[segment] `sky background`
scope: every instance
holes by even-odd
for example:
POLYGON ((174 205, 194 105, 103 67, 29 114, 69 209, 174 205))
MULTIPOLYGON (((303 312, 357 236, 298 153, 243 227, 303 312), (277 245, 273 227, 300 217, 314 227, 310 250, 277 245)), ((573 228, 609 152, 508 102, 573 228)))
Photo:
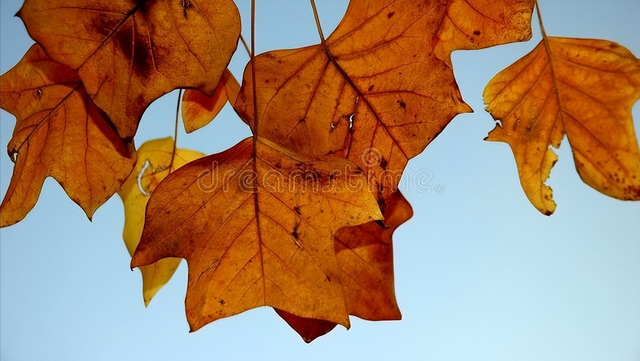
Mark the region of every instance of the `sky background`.
MULTIPOLYGON (((129 269, 130 258, 122 241, 123 207, 118 196, 111 198, 89 221, 52 178, 46 181, 38 203, 22 223, 0 230, 0 361, 196 360, 276 359, 281 360, 399 360, 640 360, 640 203, 613 200, 584 185, 577 175, 566 138, 558 152, 559 160, 549 178, 558 207, 553 217, 543 216, 529 203, 520 186, 512 154, 507 144, 482 141, 495 123, 483 109, 482 90, 493 75, 532 49, 541 38, 534 14, 534 40, 473 52, 455 52, 452 60, 463 97, 476 112, 458 116, 425 152, 410 162, 400 186, 416 212, 413 218, 394 233, 396 292, 404 320, 391 322, 369 322, 354 318, 349 332, 341 327, 307 345, 269 308, 260 308, 210 324, 190 335, 184 311, 187 271, 184 261, 169 285, 160 291, 146 310, 143 305, 140 273, 129 269)), ((620 43, 640 56, 640 0, 539 0, 548 35, 610 39, 620 43)), ((301 0, 258 0, 257 52, 316 44, 318 39, 309 2, 301 0)), ((228 106, 212 124, 191 135, 180 134, 178 145, 213 154, 230 147, 250 133, 228 106)), ((0 0, 0 70, 2 74, 16 64, 32 43, 19 19, 13 17, 22 1, 0 0)), ((145 114, 135 143, 172 135, 177 94, 173 92, 153 104, 145 114)), ((347 0, 317 0, 325 34, 330 34, 345 12, 347 0)), ((0 156, 0 197, 5 195, 14 165, 3 150, 0 156)), ((5 150, 15 123, 14 117, 0 110, 0 146, 5 150)), ((248 56, 240 50, 229 66, 239 80, 248 56)), ((249 0, 237 0, 245 25, 244 36, 249 39, 249 0)), ((633 107, 637 134, 640 130, 640 105, 633 107)))

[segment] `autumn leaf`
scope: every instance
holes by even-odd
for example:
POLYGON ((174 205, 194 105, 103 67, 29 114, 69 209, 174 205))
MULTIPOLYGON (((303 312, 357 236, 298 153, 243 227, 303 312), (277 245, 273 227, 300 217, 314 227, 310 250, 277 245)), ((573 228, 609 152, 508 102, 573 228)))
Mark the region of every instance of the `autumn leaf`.
MULTIPOLYGON (((123 239, 130 255, 133 255, 142 235, 144 220, 144 216, 148 199, 158 185, 169 173, 169 168, 176 169, 193 160, 206 156, 202 153, 185 149, 177 149, 172 164, 172 158, 174 142, 171 137, 147 141, 138 148, 138 160, 134 170, 118 192, 124 204, 125 219, 123 235, 123 239)), ((147 266, 140 267, 143 281, 143 299, 146 307, 153 297, 170 279, 179 265, 181 258, 166 258, 147 266)))
POLYGON ((318 319, 303 318, 279 309, 274 309, 277 314, 294 330, 301 336, 306 343, 309 343, 313 341, 317 338, 326 334, 333 330, 337 325, 336 323, 324 320, 318 319))
POLYGON ((135 150, 131 142, 122 140, 109 122, 91 100, 81 82, 76 71, 50 59, 38 45, 33 45, 18 64, 0 77, 0 107, 15 116, 17 120, 13 135, 7 147, 10 156, 15 164, 11 182, 0 207, 0 226, 5 227, 16 223, 23 219, 36 203, 45 178, 51 176, 57 180, 72 200, 81 206, 90 219, 94 211, 117 191, 130 173, 136 161, 135 150))
POLYGON ((204 1, 200 0, 179 1, 163 0, 26 0, 18 15, 24 22, 30 36, 38 42, 52 58, 72 68, 77 70, 88 92, 96 104, 108 114, 123 138, 131 137, 135 134, 139 120, 147 106, 154 100, 176 88, 194 87, 207 94, 212 94, 237 46, 240 30, 240 21, 237 8, 231 0, 204 1))
MULTIPOLYGON (((398 190, 389 196, 389 201, 382 205, 384 209, 384 221, 374 221, 361 225, 341 228, 334 237, 335 247, 339 266, 342 272, 342 280, 346 301, 348 314, 372 321, 389 320, 398 320, 402 317, 395 298, 394 282, 392 237, 397 227, 406 222, 413 214, 411 206, 398 190)), ((275 310, 306 342, 310 342, 332 330, 335 324, 322 320, 304 318, 275 310)))
POLYGON ((233 105, 240 91, 240 85, 231 72, 227 69, 223 74, 212 96, 207 96, 198 90, 192 89, 187 89, 182 98, 182 116, 186 132, 190 133, 204 127, 214 119, 228 101, 233 105))
POLYGON ((450 54, 455 50, 475 50, 508 43, 530 40, 532 35, 531 28, 531 19, 535 1, 531 0, 448 0, 446 13, 437 35, 437 42, 435 46, 435 53, 439 59, 447 62, 451 66, 450 54))
POLYGON ((165 257, 178 257, 187 259, 189 276, 186 302, 187 316, 192 332, 217 319, 230 316, 258 306, 271 306, 302 317, 323 319, 349 327, 349 321, 332 236, 340 227, 365 223, 382 217, 362 172, 349 161, 331 156, 320 159, 301 156, 265 139, 255 140, 248 138, 227 151, 196 160, 170 174, 155 190, 149 201, 143 234, 132 260, 132 267, 147 265, 165 257))
POLYGON ((343 275, 342 279, 347 299, 347 307, 349 314, 368 320, 397 320, 402 318, 396 302, 394 288, 392 238, 396 229, 412 217, 413 213, 412 207, 400 192, 396 191, 390 195, 383 206, 384 221, 375 221, 352 227, 343 227, 336 234, 334 238, 338 262, 343 275))
POLYGON ((602 193, 615 198, 626 200, 640 200, 640 155, 631 115, 631 107, 640 97, 640 61, 630 52, 620 45, 604 40, 579 39, 548 37, 531 52, 494 77, 483 92, 488 111, 503 123, 489 133, 487 140, 509 143, 515 157, 522 186, 528 198, 541 213, 549 215, 555 210, 551 188, 544 184, 557 157, 549 145, 558 148, 563 137, 567 133, 578 173, 585 183, 602 193))
POLYGON ((446 12, 446 4, 435 0, 352 0, 344 18, 325 43, 299 49, 274 51, 259 55, 246 67, 242 88, 235 107, 244 119, 252 123, 254 102, 252 93, 253 81, 250 75, 255 65, 259 127, 253 132, 300 153, 313 155, 338 154, 354 162, 369 175, 372 185, 380 190, 383 198, 395 190, 408 160, 421 152, 439 134, 455 115, 471 110, 462 100, 451 69, 433 54, 434 38, 446 12))

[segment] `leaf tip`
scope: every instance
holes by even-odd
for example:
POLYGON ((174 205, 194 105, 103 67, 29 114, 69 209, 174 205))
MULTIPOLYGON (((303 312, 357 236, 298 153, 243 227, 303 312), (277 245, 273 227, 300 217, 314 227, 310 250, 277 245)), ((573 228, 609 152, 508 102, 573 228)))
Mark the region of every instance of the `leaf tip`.
POLYGON ((470 113, 474 113, 474 111, 472 107, 463 100, 460 104, 459 114, 470 113))

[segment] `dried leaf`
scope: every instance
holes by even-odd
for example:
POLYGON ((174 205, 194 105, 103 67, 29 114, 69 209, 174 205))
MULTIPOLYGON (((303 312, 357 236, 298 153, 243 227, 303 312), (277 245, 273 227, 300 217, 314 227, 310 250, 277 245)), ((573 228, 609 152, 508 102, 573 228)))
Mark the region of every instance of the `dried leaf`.
MULTIPOLYGON (((386 320, 399 320, 401 316, 395 297, 393 270, 393 259, 392 236, 396 229, 414 215, 411 206, 398 190, 389 197, 388 202, 384 206, 384 221, 374 221, 361 225, 341 228, 334 237, 339 266, 342 272, 342 279, 347 305, 347 310, 350 315, 373 321, 386 320)), ((275 310, 306 342, 310 342, 332 330, 336 325, 323 320, 307 319, 275 310)))
MULTIPOLYGON (((142 235, 146 207, 149 196, 157 186, 169 173, 169 167, 172 158, 174 142, 172 137, 147 141, 138 148, 138 160, 134 170, 118 192, 124 205, 125 220, 123 234, 123 239, 130 255, 133 255, 142 235)), ((146 307, 153 297, 170 279, 179 265, 181 258, 166 258, 147 266, 140 267, 143 281, 143 298, 146 307)), ((177 149, 175 155, 172 168, 176 169, 193 160, 205 156, 203 153, 185 149, 177 149)))
POLYGON ((401 316, 395 297, 394 282, 392 237, 396 229, 412 217, 413 211, 409 203, 400 192, 396 191, 390 195, 383 208, 384 221, 375 221, 353 227, 343 227, 335 235, 335 246, 339 264, 343 275, 342 279, 347 299, 347 307, 349 314, 368 320, 399 320, 401 316))
POLYGON ((532 35, 531 26, 531 19, 535 1, 531 0, 447 0, 447 13, 437 35, 438 40, 434 50, 438 57, 451 65, 450 53, 455 50, 475 50, 508 43, 530 40, 532 35))
POLYGON ((274 309, 277 314, 293 329, 301 336, 306 343, 310 343, 317 338, 326 334, 334 329, 337 325, 336 323, 319 319, 313 319, 300 317, 279 309, 274 309))
POLYGON ((274 51, 259 55, 245 70, 243 84, 236 106, 239 113, 252 124, 254 102, 252 92, 251 68, 255 65, 258 106, 259 128, 253 132, 300 153, 316 155, 338 154, 354 162, 367 173, 374 188, 380 189, 383 197, 394 192, 407 161, 419 153, 439 134, 455 115, 471 110, 462 100, 451 69, 433 54, 434 39, 447 7, 437 0, 352 0, 349 5, 346 15, 326 43, 299 49, 274 51))
POLYGON ((8 152, 15 164, 11 182, 0 207, 1 218, 0 226, 5 227, 16 223, 23 219, 36 203, 45 178, 51 176, 57 180, 72 200, 81 206, 90 219, 94 211, 117 191, 130 173, 136 161, 135 150, 132 143, 121 139, 108 121, 90 99, 79 78, 76 71, 50 59, 38 45, 33 45, 18 64, 0 77, 0 107, 15 116, 17 121, 13 136, 8 145, 8 152))
POLYGON ((53 59, 77 70, 88 92, 96 104, 108 114, 123 138, 133 137, 144 109, 154 100, 176 88, 185 87, 196 88, 207 94, 212 94, 237 46, 240 30, 240 20, 237 8, 231 0, 202 1, 140 0, 26 0, 18 15, 24 22, 31 37, 37 41, 53 59))
POLYGON ((575 164, 579 174, 585 183, 602 193, 615 198, 626 200, 640 200, 640 155, 631 115, 631 107, 640 97, 640 61, 622 46, 605 40, 577 39, 549 37, 538 45, 533 51, 494 77, 484 90, 484 99, 488 110, 495 119, 500 119, 502 123, 489 133, 487 140, 505 142, 509 144, 515 156, 521 183, 528 198, 541 213, 549 215, 555 210, 551 188, 544 184, 557 157, 549 145, 557 148, 566 132, 573 153, 575 164))
POLYGON ((240 91, 240 85, 231 72, 227 69, 223 74, 217 87, 214 92, 210 97, 195 89, 187 89, 184 93, 182 100, 182 116, 186 132, 190 133, 199 129, 207 125, 216 117, 228 100, 232 105, 235 101, 240 91))
POLYGON ((172 173, 156 188, 148 204, 142 239, 132 259, 132 267, 146 265, 165 257, 178 257, 187 259, 189 274, 186 300, 187 316, 192 332, 217 319, 230 316, 255 307, 267 305, 302 317, 323 319, 349 327, 349 321, 332 236, 341 226, 356 225, 381 218, 380 211, 361 171, 348 161, 332 156, 316 159, 298 155, 265 139, 254 141, 250 137, 225 152, 196 160, 172 173))

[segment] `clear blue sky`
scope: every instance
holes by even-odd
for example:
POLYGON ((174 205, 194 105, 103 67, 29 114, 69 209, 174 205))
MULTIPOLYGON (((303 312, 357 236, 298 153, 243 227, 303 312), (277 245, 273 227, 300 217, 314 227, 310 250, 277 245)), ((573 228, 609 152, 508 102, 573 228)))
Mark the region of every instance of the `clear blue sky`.
MULTIPOLYGON (((1 361, 196 360, 276 359, 281 360, 506 360, 597 360, 636 361, 640 359, 640 203, 622 202, 601 195, 579 181, 566 140, 557 152, 560 158, 549 179, 558 207, 553 217, 542 216, 530 205, 520 187, 513 157, 507 145, 481 141, 495 124, 484 109, 481 96, 484 85, 497 72, 530 50, 540 38, 534 17, 534 41, 476 52, 455 52, 454 64, 463 97, 477 112, 457 117, 425 152, 410 163, 401 186, 415 210, 414 218, 395 232, 396 289, 404 320, 397 322, 369 322, 353 319, 351 331, 339 328, 308 345, 268 308, 260 308, 209 325, 190 335, 183 308, 187 265, 183 263, 170 284, 144 309, 139 271, 129 271, 129 257, 121 239, 123 220, 122 204, 117 195, 97 211, 91 223, 54 180, 48 178, 36 207, 22 223, 0 230, 0 357, 1 361), (425 189, 416 185, 419 175, 432 174, 425 189)), ((622 44, 640 56, 640 0, 540 0, 547 32, 551 35, 610 39, 622 44)), ((258 51, 307 45, 319 42, 309 4, 304 0, 258 1, 258 51)), ((228 108, 215 122, 193 135, 180 134, 179 145, 210 153, 226 149, 248 134, 248 130, 228 108)), ((22 1, 4 0, 0 2, 0 71, 4 73, 16 63, 31 43, 19 19, 13 17, 22 1)), ((176 96, 173 92, 148 108, 135 142, 172 135, 176 96)), ((318 0, 326 35, 342 17, 347 2, 343 0, 318 0)), ((3 149, 10 140, 15 118, 2 111, 0 115, 0 145, 3 149)), ((0 155, 0 196, 6 193, 13 166, 3 151, 0 155)), ((239 78, 247 59, 241 50, 230 68, 239 78)), ((249 0, 238 0, 245 21, 248 25, 249 0)), ((640 105, 635 105, 636 132, 640 132, 640 105)))

